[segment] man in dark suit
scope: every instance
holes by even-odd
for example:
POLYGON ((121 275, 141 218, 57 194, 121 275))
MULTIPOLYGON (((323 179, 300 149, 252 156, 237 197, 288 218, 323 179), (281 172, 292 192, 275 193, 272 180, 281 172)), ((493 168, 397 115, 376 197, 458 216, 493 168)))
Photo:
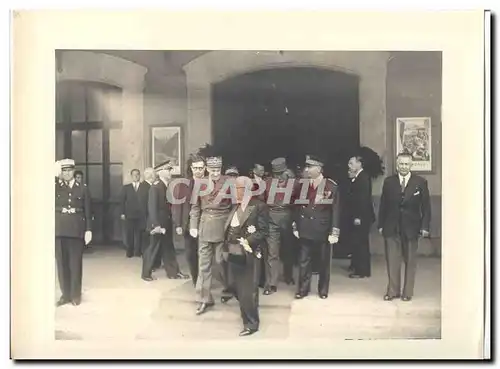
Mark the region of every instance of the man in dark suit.
MULTIPOLYGON (((252 180, 247 177, 237 177, 236 182, 236 188, 237 204, 231 212, 225 224, 224 250, 228 253, 228 261, 230 284, 230 290, 239 301, 241 315, 243 322, 243 329, 239 336, 248 336, 258 331, 260 321, 258 307, 258 282, 260 271, 260 247, 268 232, 269 216, 266 204, 256 198, 251 198, 252 180)), ((228 301, 233 297, 226 295, 220 299, 224 303, 228 301)))
POLYGON ((159 179, 150 188, 148 199, 148 217, 146 229, 151 233, 150 242, 144 253, 143 260, 142 279, 146 281, 153 281, 152 272, 157 254, 161 255, 168 279, 185 279, 188 277, 181 272, 176 257, 175 249, 173 241, 173 235, 171 211, 171 205, 167 201, 167 191, 171 175, 172 166, 166 162, 155 168, 158 172, 159 179))
POLYGON ((121 219, 125 221, 126 233, 126 244, 127 248, 126 255, 129 258, 134 256, 139 257, 142 255, 142 245, 143 233, 146 227, 146 208, 144 208, 144 198, 149 190, 149 186, 143 182, 140 181, 140 171, 134 168, 131 172, 132 182, 123 186, 121 196, 121 200, 120 204, 121 208, 121 219))
POLYGON ((71 302, 75 306, 80 305, 81 301, 82 279, 82 263, 84 246, 90 243, 92 238, 91 225, 91 199, 86 186, 79 183, 74 179, 75 163, 73 159, 64 159, 59 162, 61 169, 60 179, 55 184, 55 252, 58 277, 62 295, 56 306, 60 306, 71 302))
POLYGON ((333 180, 324 177, 322 173, 324 164, 318 157, 308 156, 305 164, 304 175, 309 181, 306 200, 300 198, 294 202, 298 209, 296 213, 296 219, 293 225, 295 235, 299 240, 300 247, 299 256, 299 275, 298 288, 295 298, 301 299, 309 294, 312 275, 312 258, 316 256, 319 275, 318 292, 320 298, 324 299, 328 298, 330 276, 331 254, 332 244, 337 244, 340 233, 339 224, 340 218, 338 186, 333 180))
MULTIPOLYGON (((146 224, 148 217, 148 206, 149 192, 151 187, 156 180, 156 174, 153 168, 149 167, 144 170, 144 175, 143 173, 144 180, 141 184, 139 194, 138 192, 140 206, 143 210, 145 222, 144 223, 145 225, 142 231, 141 242, 141 254, 143 254, 145 250, 149 243, 150 235, 149 231, 146 228, 146 224)), ((161 264, 161 258, 157 258, 157 263, 156 261, 154 265, 154 269, 158 269, 161 264)))
POLYGON ((371 269, 369 243, 369 236, 370 228, 374 221, 375 217, 372 200, 372 188, 371 179, 368 173, 363 170, 363 158, 359 156, 350 157, 348 164, 348 174, 350 179, 346 193, 343 211, 345 218, 346 229, 345 230, 346 240, 352 252, 352 265, 353 273, 348 277, 353 278, 365 278, 371 276, 371 269))
POLYGON ((178 236, 183 235, 186 257, 193 284, 195 287, 198 276, 198 239, 192 237, 189 232, 190 226, 189 215, 191 208, 191 199, 195 181, 202 179, 205 175, 206 168, 204 158, 195 154, 189 159, 192 177, 188 183, 181 183, 177 184, 173 191, 176 199, 185 199, 179 204, 172 205, 173 222, 178 236))
POLYGON ((406 153, 402 153, 397 156, 397 174, 385 179, 383 187, 379 211, 378 224, 379 232, 384 236, 388 278, 387 290, 384 300, 390 301, 401 296, 403 301, 410 301, 413 297, 416 269, 418 241, 419 236, 428 237, 431 214, 429 191, 427 181, 423 178, 411 172, 412 162, 412 156, 406 153), (405 274, 403 288, 401 292, 401 266, 402 260, 405 264, 405 274))

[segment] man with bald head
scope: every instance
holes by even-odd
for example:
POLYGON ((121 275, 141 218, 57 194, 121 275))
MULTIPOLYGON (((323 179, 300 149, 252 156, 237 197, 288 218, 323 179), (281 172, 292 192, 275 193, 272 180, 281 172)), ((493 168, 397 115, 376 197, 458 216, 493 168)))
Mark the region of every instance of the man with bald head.
MULTIPOLYGON (((224 249, 228 254, 229 284, 229 290, 235 295, 239 302, 241 315, 243 322, 243 329, 239 336, 247 336, 256 332, 259 327, 258 298, 258 285, 260 248, 268 233, 269 215, 267 205, 257 198, 252 198, 253 181, 248 177, 239 177, 235 179, 236 195, 236 205, 232 210, 225 224, 224 231, 224 249)), ((224 303, 230 300, 232 296, 223 296, 221 300, 224 303)))

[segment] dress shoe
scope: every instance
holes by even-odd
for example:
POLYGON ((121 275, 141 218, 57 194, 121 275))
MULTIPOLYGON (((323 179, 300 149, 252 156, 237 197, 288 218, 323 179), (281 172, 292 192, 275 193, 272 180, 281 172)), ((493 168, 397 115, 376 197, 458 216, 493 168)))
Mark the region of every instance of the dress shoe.
POLYGON ((174 276, 171 276, 173 277, 168 276, 169 279, 189 279, 189 276, 184 274, 180 272, 178 273, 174 276))
POLYGON ((56 307, 57 307, 70 303, 70 300, 66 298, 62 297, 56 302, 56 307))
POLYGON ((73 304, 71 305, 77 306, 81 304, 81 298, 80 297, 72 299, 71 303, 73 304))
POLYGON ((410 296, 402 296, 401 300, 407 302, 411 301, 412 299, 412 297, 410 296))
POLYGON ((277 288, 276 286, 272 286, 267 288, 266 288, 263 293, 265 295, 270 295, 276 292, 277 292, 277 288))
POLYGON ((307 296, 307 295, 299 293, 298 292, 295 296, 295 299, 302 299, 307 296))
POLYGON ((221 299, 221 303, 226 303, 231 300, 234 296, 230 295, 232 296, 222 296, 221 299))
POLYGON ((210 308, 214 306, 214 304, 212 303, 201 303, 198 307, 196 311, 196 315, 200 315, 204 313, 210 308))
POLYGON ((349 278, 354 279, 360 279, 367 278, 367 276, 354 273, 353 273, 349 275, 349 278))
POLYGON ((327 299, 328 297, 328 295, 326 294, 321 294, 318 296, 322 299, 327 299))
POLYGON ((396 298, 397 298, 401 297, 399 295, 395 296, 387 295, 388 294, 384 295, 384 301, 391 301, 396 298))
POLYGON ((147 276, 149 277, 142 277, 143 280, 149 282, 153 281, 156 279, 151 276, 147 276))
POLYGON ((257 330, 248 328, 246 328, 242 330, 239 334, 239 336, 243 337, 244 336, 248 336, 253 334, 258 331, 257 330))

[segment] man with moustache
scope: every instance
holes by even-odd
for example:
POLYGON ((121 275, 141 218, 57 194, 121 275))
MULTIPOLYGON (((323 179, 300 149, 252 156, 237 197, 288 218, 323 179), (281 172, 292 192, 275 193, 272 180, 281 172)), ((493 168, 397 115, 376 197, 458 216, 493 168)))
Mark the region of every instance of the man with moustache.
MULTIPOLYGON (((258 295, 259 259, 259 248, 267 235, 269 222, 267 205, 257 198, 252 198, 253 181, 247 177, 238 177, 235 181, 237 204, 230 213, 225 224, 225 239, 224 248, 228 255, 228 262, 231 290, 239 302, 241 315, 243 322, 243 329, 239 335, 248 336, 258 331, 259 327, 258 295)), ((232 296, 222 296, 222 303, 230 300, 232 296)))
POLYGON ((267 246, 264 255, 266 274, 266 285, 264 291, 264 295, 270 295, 277 292, 277 288, 280 270, 280 254, 282 255, 285 284, 294 284, 293 273, 293 246, 292 213, 291 196, 293 192, 293 183, 290 192, 290 198, 288 203, 284 192, 288 185, 287 166, 285 158, 276 158, 271 162, 273 178, 267 181, 265 196, 266 202, 269 208, 269 232, 266 240, 267 246))
POLYGON ((147 229, 150 233, 150 242, 144 253, 143 258, 142 279, 149 282, 155 279, 152 275, 154 264, 158 254, 161 255, 168 279, 185 279, 189 278, 181 272, 176 257, 175 249, 173 241, 173 234, 171 214, 171 205, 167 200, 167 192, 171 176, 172 166, 167 162, 156 167, 159 179, 151 186, 148 197, 148 212, 147 229))
POLYGON ((193 285, 196 286, 198 275, 198 239, 191 236, 190 231, 190 219, 191 201, 195 182, 205 177, 206 168, 204 158, 198 155, 191 155, 189 160, 192 176, 189 180, 189 183, 178 183, 174 189, 174 195, 177 200, 182 200, 181 204, 176 204, 172 205, 172 213, 174 226, 176 230, 177 235, 183 235, 187 262, 191 276, 193 285))
POLYGON ((345 234, 347 242, 352 252, 352 260, 351 258, 353 273, 348 276, 355 279, 370 277, 371 273, 369 242, 369 236, 370 228, 374 221, 375 217, 372 200, 372 186, 370 176, 363 168, 363 158, 360 156, 354 156, 349 159, 348 166, 348 175, 350 179, 346 193, 344 212, 346 225, 345 234))
POLYGON ((428 237, 431 215, 430 199, 427 181, 423 178, 411 172, 413 161, 410 153, 400 153, 397 157, 397 173, 385 179, 383 186, 379 210, 378 224, 379 232, 384 236, 388 278, 388 285, 384 300, 389 301, 400 297, 404 301, 409 301, 413 298, 417 260, 417 253, 419 237, 428 237), (403 288, 401 291, 401 265, 404 261, 405 268, 403 288))
POLYGON ((205 186, 209 186, 197 190, 200 196, 196 196, 196 201, 192 203, 190 214, 190 235, 194 238, 198 238, 198 256, 199 260, 198 277, 196 285, 197 301, 199 304, 195 314, 199 315, 205 313, 208 309, 214 306, 214 302, 212 294, 212 278, 213 272, 212 268, 214 258, 217 265, 219 279, 223 285, 223 293, 227 293, 227 269, 223 257, 224 227, 227 219, 232 208, 232 203, 231 198, 221 198, 222 192, 226 183, 227 177, 221 175, 222 163, 222 157, 209 157, 206 161, 207 170, 209 174, 205 186), (205 194, 208 189, 211 193, 205 194))
POLYGON ((319 273, 318 294, 321 299, 327 299, 329 291, 331 256, 332 245, 337 243, 340 234, 339 223, 340 216, 338 186, 334 181, 323 176, 323 162, 317 157, 309 155, 305 161, 304 176, 309 180, 309 184, 301 194, 300 198, 295 203, 297 207, 296 220, 294 224, 294 234, 299 240, 300 247, 299 254, 299 278, 296 299, 302 299, 309 294, 312 275, 312 257, 317 256, 319 273), (302 200, 302 193, 306 193, 306 198, 302 200))

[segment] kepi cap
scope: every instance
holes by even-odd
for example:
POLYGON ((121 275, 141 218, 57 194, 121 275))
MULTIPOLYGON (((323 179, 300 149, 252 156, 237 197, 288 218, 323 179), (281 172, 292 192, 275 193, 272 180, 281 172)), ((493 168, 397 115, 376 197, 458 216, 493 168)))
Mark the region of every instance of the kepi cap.
POLYGON ((75 161, 72 159, 64 159, 59 161, 60 168, 61 170, 71 168, 69 169, 74 169, 75 167, 75 161))
POLYGON ((220 157, 208 157, 206 161, 206 166, 209 168, 221 168, 222 166, 222 158, 220 157))

